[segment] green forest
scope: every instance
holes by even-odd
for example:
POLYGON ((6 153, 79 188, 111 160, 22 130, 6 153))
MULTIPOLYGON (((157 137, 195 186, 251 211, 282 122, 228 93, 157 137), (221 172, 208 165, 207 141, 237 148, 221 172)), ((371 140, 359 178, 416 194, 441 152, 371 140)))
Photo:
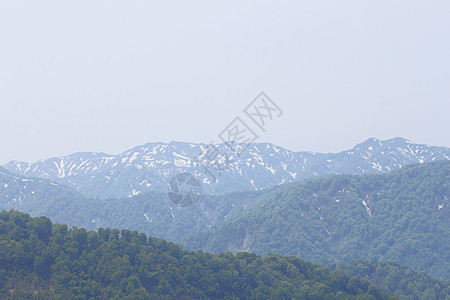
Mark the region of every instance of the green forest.
POLYGON ((421 271, 415 271, 403 265, 390 261, 377 262, 364 260, 354 260, 349 263, 341 262, 327 266, 333 271, 344 272, 349 275, 366 279, 389 293, 398 295, 402 299, 412 300, 417 299, 450 299, 450 281, 446 281, 434 278, 421 271))
POLYGON ((268 255, 264 257, 249 253, 237 253, 212 254, 200 251, 194 252, 187 251, 172 243, 134 231, 113 229, 100 229, 96 232, 74 227, 69 229, 67 225, 54 224, 46 217, 33 218, 27 214, 11 210, 0 212, 0 298, 5 299, 203 299, 400 299, 396 296, 390 296, 381 289, 365 279, 350 276, 341 271, 331 271, 326 267, 306 262, 293 256, 268 255))
POLYGON ((426 164, 407 166, 387 174, 358 176, 343 175, 324 177, 295 184, 284 185, 265 193, 263 199, 240 215, 210 229, 187 238, 181 243, 191 249, 200 249, 213 252, 238 251, 248 251, 263 255, 270 253, 293 255, 309 261, 322 263, 349 262, 356 258, 373 261, 394 261, 414 269, 425 271, 432 276, 450 280, 450 161, 441 161, 426 164))
MULTIPOLYGON (((4 173, 0 177, 11 188, 27 196, 16 202, 2 202, 0 224, 0 279, 2 288, 0 298, 13 299, 33 298, 38 299, 124 299, 171 298, 192 299, 224 298, 233 299, 295 298, 302 299, 341 299, 373 296, 382 299, 394 294, 402 299, 449 299, 450 242, 450 192, 450 161, 441 161, 406 167, 387 174, 358 176, 342 175, 323 177, 303 182, 284 185, 256 192, 239 192, 216 196, 205 195, 195 206, 179 209, 169 207, 163 193, 149 193, 126 199, 87 199, 67 188, 44 180, 31 180, 4 173), (33 218, 12 208, 29 212, 35 217, 45 215, 67 225, 55 225, 46 217, 33 218), (361 285, 358 290, 346 289, 352 277, 361 285), (335 276, 344 276, 347 285, 333 283, 335 276), (159 237, 184 245, 186 250, 159 237)), ((2 196, 8 195, 4 188, 2 196)))

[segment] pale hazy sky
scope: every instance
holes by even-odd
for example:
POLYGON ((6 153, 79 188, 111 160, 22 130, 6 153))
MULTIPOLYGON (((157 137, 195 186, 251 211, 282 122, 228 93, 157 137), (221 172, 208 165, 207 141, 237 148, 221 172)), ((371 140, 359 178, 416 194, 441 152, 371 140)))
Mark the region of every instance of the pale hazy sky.
POLYGON ((330 152, 345 150, 370 137, 387 138, 401 136, 418 143, 450 146, 450 1, 260 1, 6 1, 0 0, 0 165, 14 159, 30 161, 82 151, 96 151, 118 153, 134 146, 148 142, 177 140, 210 143, 237 116, 244 116, 242 110, 261 91, 265 91, 284 111, 283 115, 269 124, 267 131, 259 140, 274 143, 292 150, 306 150, 330 152))

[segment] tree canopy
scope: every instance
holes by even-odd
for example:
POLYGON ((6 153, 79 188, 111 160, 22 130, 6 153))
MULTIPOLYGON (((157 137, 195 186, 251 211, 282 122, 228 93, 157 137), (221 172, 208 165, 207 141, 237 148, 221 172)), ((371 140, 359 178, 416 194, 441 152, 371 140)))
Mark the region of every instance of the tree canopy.
POLYGON ((313 264, 292 256, 268 255, 264 257, 249 253, 237 253, 211 254, 203 251, 193 252, 187 251, 172 243, 134 231, 113 229, 100 229, 96 232, 74 227, 69 229, 67 225, 54 224, 46 217, 33 218, 26 214, 15 211, 2 211, 0 217, 0 298, 5 299, 211 299, 399 299, 389 295, 367 280, 349 276, 343 272, 331 272, 328 268, 313 264))

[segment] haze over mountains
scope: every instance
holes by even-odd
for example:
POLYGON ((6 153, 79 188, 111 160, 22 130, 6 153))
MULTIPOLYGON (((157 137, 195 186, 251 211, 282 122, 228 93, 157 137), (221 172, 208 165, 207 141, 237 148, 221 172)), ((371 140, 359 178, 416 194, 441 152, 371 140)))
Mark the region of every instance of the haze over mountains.
POLYGON ((176 142, 166 143, 149 143, 126 151, 116 155, 90 152, 76 153, 66 156, 47 159, 33 163, 12 161, 4 165, 5 169, 22 176, 43 178, 73 188, 84 196, 103 199, 110 198, 130 197, 149 191, 166 191, 170 178, 180 172, 189 172, 197 175, 202 182, 204 191, 209 194, 221 194, 238 191, 263 189, 272 186, 318 176, 332 174, 350 174, 354 175, 383 173, 398 169, 407 164, 428 162, 450 158, 450 149, 446 147, 432 146, 417 144, 402 138, 383 140, 372 138, 348 150, 337 153, 294 152, 272 144, 264 143, 251 144, 239 157, 224 144, 218 144, 217 148, 229 158, 230 162, 223 165, 220 173, 210 169, 213 175, 208 174, 198 161, 205 162, 208 145, 176 142))

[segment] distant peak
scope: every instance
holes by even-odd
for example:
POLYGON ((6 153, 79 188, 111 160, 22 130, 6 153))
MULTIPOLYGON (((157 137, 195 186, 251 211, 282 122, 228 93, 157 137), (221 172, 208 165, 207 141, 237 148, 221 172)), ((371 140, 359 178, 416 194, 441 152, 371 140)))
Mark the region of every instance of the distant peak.
POLYGON ((373 137, 370 138, 359 144, 356 146, 367 144, 380 143, 404 143, 413 144, 413 142, 409 140, 402 137, 397 137, 389 139, 383 140, 373 137))
POLYGON ((413 144, 413 142, 407 139, 400 137, 396 137, 387 141, 396 142, 406 143, 409 144, 413 144))
POLYGON ((380 143, 385 142, 377 138, 375 138, 373 137, 366 140, 361 143, 357 144, 354 148, 362 148, 376 145, 380 145, 380 143))
POLYGON ((397 144, 405 146, 405 145, 410 144, 415 144, 409 140, 406 139, 401 137, 397 137, 385 140, 383 140, 373 137, 372 137, 353 147, 353 149, 362 149, 369 148, 367 149, 372 150, 375 148, 380 148, 384 146, 384 145, 393 144, 397 144))

